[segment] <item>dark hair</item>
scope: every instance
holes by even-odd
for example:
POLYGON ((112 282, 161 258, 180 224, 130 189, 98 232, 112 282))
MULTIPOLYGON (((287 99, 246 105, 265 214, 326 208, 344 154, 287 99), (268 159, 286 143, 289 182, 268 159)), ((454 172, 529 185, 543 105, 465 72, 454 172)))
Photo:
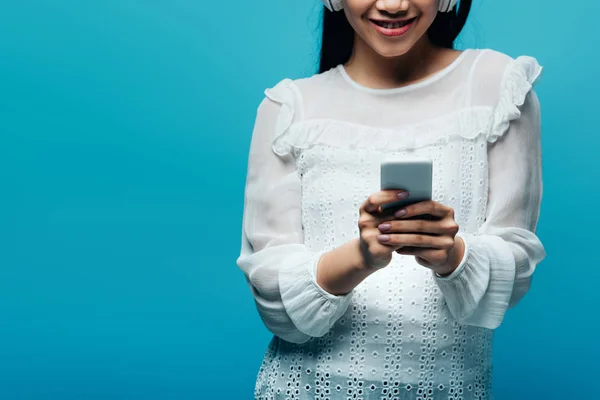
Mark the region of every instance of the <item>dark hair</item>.
MULTIPOLYGON (((349 59, 353 49, 355 32, 345 16, 344 12, 332 12, 324 8, 322 31, 319 72, 322 73, 340 64, 346 63, 349 59)), ((462 30, 466 22, 471 9, 472 0, 461 0, 458 7, 452 12, 445 13, 439 12, 437 16, 427 32, 430 40, 434 45, 445 48, 453 48, 456 39, 462 30)))

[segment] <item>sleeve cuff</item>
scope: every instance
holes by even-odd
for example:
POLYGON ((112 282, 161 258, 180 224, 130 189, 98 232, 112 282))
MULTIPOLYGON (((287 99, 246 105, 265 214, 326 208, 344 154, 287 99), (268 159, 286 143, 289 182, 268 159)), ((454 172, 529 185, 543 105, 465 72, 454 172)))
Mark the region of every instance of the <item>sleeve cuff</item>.
POLYGON ((440 275, 436 272, 434 272, 435 277, 439 280, 446 280, 451 281, 457 278, 461 273, 465 266, 467 260, 469 256, 470 249, 469 242, 462 233, 456 235, 463 240, 464 244, 464 252, 463 257, 461 261, 457 267, 450 275, 444 276, 440 275))
POLYGON ((450 311, 457 321, 464 324, 473 325, 494 329, 500 325, 506 311, 512 293, 515 277, 515 262, 510 246, 501 238, 490 235, 483 235, 479 236, 466 234, 461 236, 465 242, 466 249, 463 261, 459 267, 450 275, 446 277, 435 276, 435 280, 443 295, 450 311))
POLYGON ((321 251, 308 258, 303 264, 290 263, 288 267, 280 269, 278 278, 282 301, 287 313, 298 330, 305 334, 315 337, 320 337, 326 334, 334 324, 345 312, 350 304, 353 292, 343 295, 333 295, 318 285, 316 278, 316 271, 320 258, 326 251, 321 251))

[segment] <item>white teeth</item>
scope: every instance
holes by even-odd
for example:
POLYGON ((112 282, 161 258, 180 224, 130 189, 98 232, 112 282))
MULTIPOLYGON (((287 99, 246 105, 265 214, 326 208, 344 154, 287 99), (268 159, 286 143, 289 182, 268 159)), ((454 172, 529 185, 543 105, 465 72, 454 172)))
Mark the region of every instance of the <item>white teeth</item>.
POLYGON ((379 25, 387 29, 397 29, 406 25, 408 21, 404 21, 402 22, 392 23, 382 22, 378 22, 379 25))

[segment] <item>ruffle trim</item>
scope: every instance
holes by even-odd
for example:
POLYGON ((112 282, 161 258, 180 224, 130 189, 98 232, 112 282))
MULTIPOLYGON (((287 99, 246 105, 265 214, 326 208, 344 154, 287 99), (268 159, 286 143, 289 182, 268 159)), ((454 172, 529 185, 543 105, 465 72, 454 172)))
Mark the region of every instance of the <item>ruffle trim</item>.
POLYGON ((526 97, 540 76, 542 69, 534 57, 522 56, 510 61, 503 75, 499 102, 495 107, 483 106, 466 108, 427 121, 395 128, 379 128, 331 119, 317 119, 303 120, 298 117, 303 108, 301 93, 291 79, 284 79, 272 88, 265 91, 267 97, 282 106, 276 123, 276 133, 272 145, 272 151, 281 156, 288 154, 295 148, 304 149, 319 145, 350 149, 362 148, 388 151, 409 150, 462 138, 472 140, 484 135, 491 144, 496 141, 508 130, 511 121, 519 118, 521 114, 520 107, 524 104, 526 97))
POLYGON ((509 128, 511 121, 518 119, 521 115, 520 107, 523 105, 528 94, 539 79, 542 72, 542 68, 538 63, 536 59, 528 56, 521 56, 512 61, 504 73, 502 85, 502 91, 499 102, 493 115, 488 137, 488 141, 492 143, 498 140, 509 128))
POLYGON ((265 95, 272 101, 280 104, 281 108, 276 122, 275 135, 272 144, 272 148, 275 153, 279 155, 285 155, 291 151, 291 146, 285 144, 285 136, 289 133, 294 121, 296 114, 296 109, 303 106, 299 91, 291 79, 284 79, 272 88, 265 90, 265 95))
POLYGON ((318 262, 325 251, 317 252, 302 265, 290 264, 280 269, 278 275, 281 299, 287 313, 298 330, 307 335, 314 337, 320 337, 326 334, 340 317, 346 312, 353 296, 353 291, 345 295, 336 296, 326 291, 317 284, 315 272, 318 262))
POLYGON ((434 274, 435 280, 443 295, 451 313, 459 323, 478 326, 490 329, 495 329, 502 323, 512 292, 515 279, 515 264, 510 247, 501 237, 486 235, 463 234, 461 236, 468 245, 469 249, 464 266, 447 277, 440 277, 434 274))
POLYGON ((333 147, 349 149, 366 149, 392 151, 413 149, 440 143, 446 143, 455 138, 473 139, 485 132, 490 120, 491 108, 481 108, 474 111, 473 108, 454 113, 422 123, 399 127, 395 129, 385 128, 377 128, 344 121, 325 119, 315 119, 297 122, 279 135, 273 142, 272 147, 274 152, 279 155, 288 154, 293 148, 306 149, 318 145, 325 145, 333 147))

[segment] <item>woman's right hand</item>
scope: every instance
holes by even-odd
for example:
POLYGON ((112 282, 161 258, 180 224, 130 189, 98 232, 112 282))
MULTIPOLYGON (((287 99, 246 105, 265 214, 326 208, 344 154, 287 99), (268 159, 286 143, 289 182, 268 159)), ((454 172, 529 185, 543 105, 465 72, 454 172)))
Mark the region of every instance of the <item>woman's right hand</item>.
MULTIPOLYGON (((368 269, 380 269, 385 267, 391 262, 394 252, 402 246, 393 246, 381 244, 377 237, 382 233, 378 227, 383 222, 391 220, 389 215, 384 215, 381 211, 381 206, 385 204, 408 198, 408 192, 401 190, 385 190, 373 194, 367 198, 360 208, 360 214, 358 222, 358 226, 360 231, 360 249, 364 262, 364 267, 368 269)), ((394 218, 392 213, 392 220, 394 218)))

